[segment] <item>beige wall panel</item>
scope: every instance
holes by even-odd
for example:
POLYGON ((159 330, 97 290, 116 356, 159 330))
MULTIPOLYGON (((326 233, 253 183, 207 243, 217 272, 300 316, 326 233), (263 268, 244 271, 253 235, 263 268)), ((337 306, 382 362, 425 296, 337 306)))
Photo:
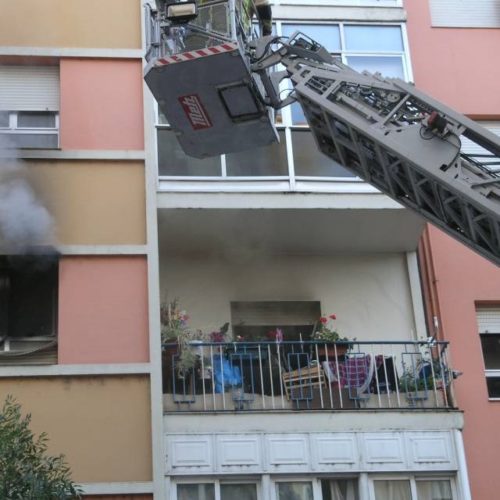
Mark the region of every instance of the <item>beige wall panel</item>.
POLYGON ((83 245, 143 244, 146 240, 145 217, 145 193, 144 164, 140 162, 100 162, 96 161, 48 162, 39 161, 28 164, 26 169, 36 191, 42 201, 55 219, 56 244, 83 245))
POLYGON ((37 434, 46 431, 49 438, 49 454, 65 454, 73 473, 73 479, 78 482, 152 481, 149 381, 144 377, 103 377, 0 379, 0 401, 4 401, 6 395, 11 394, 22 404, 23 412, 32 414, 32 430, 37 434))
POLYGON ((209 332, 217 329, 219 325, 231 320, 230 301, 290 301, 295 300, 320 301, 323 314, 337 314, 336 325, 342 335, 362 341, 387 340, 413 340, 415 327, 405 254, 390 253, 349 255, 340 253, 329 256, 277 256, 251 255, 250 250, 239 259, 197 258, 185 258, 163 255, 160 262, 161 292, 162 300, 178 297, 182 309, 188 310, 191 328, 209 332))
POLYGON ((0 45, 9 46, 61 47, 72 48, 110 48, 141 49, 141 10, 142 2, 135 0, 87 0, 83 1, 53 0, 34 1, 30 0, 0 0, 0 45))

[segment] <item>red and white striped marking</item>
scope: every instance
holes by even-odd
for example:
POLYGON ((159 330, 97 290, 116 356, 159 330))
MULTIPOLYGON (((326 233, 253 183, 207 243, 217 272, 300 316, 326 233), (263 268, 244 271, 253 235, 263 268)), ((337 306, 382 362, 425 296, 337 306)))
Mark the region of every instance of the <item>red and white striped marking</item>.
POLYGON ((192 60, 204 57, 232 51, 237 50, 238 47, 236 43, 225 43, 220 45, 212 47, 182 53, 172 56, 157 59, 155 66, 162 66, 174 63, 178 63, 192 60))

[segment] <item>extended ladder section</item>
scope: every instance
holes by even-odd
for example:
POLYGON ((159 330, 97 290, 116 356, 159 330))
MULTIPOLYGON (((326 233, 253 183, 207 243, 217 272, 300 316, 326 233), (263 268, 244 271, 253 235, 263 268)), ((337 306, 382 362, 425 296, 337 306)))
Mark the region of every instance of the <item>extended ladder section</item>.
POLYGON ((296 43, 292 40, 260 59, 259 64, 253 67, 257 71, 273 63, 278 55, 293 83, 295 98, 300 102, 318 147, 324 154, 352 171, 358 176, 398 202, 414 211, 493 262, 500 266, 500 139, 494 134, 398 79, 386 79, 366 73, 360 74, 339 62, 325 63, 313 58, 298 56, 294 43, 299 50, 304 45, 299 36, 296 43), (461 150, 464 137, 482 152, 473 157, 467 155, 461 150))

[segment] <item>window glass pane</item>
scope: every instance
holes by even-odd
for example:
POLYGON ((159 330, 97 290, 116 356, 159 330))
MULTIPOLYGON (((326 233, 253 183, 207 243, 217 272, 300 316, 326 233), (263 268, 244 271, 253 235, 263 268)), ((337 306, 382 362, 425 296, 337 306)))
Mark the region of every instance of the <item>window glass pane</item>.
POLYGON ((257 489, 255 484, 221 484, 220 488, 221 496, 221 500, 257 500, 257 489))
POLYGON ((412 500, 409 480, 376 480, 374 482, 375 496, 376 500, 412 500))
POLYGON ((286 152, 286 142, 284 132, 279 132, 280 142, 275 144, 241 152, 228 154, 226 156, 226 170, 228 176, 288 176, 288 168, 286 152))
POLYGON ((346 50, 365 51, 403 51, 403 44, 400 26, 362 26, 346 25, 344 28, 346 50))
POLYGON ((489 377, 485 380, 487 381, 488 395, 491 398, 500 398, 500 378, 489 377))
POLYGON ((9 127, 9 112, 7 111, 0 111, 0 126, 1 128, 5 128, 9 127))
POLYGON ((357 480, 353 479, 340 479, 336 480, 321 480, 322 496, 322 500, 359 500, 359 497, 357 484, 357 480))
POLYGON ((486 369, 500 369, 500 334, 483 334, 480 336, 481 340, 482 348, 484 359, 486 369))
POLYGON ((177 484, 177 500, 215 500, 215 491, 214 484, 208 483, 204 484, 177 484))
POLYGON ((178 142, 173 131, 168 129, 157 129, 158 153, 158 170, 160 176, 221 176, 221 164, 219 156, 207 158, 202 160, 191 157, 185 154, 178 142))
POLYGON ((347 56, 347 64, 353 69, 359 72, 366 70, 372 73, 380 72, 383 76, 404 79, 404 75, 403 62, 401 57, 379 56, 347 56))
POLYGON ((58 135, 54 133, 52 134, 5 134, 5 141, 9 147, 16 148, 58 148, 58 135))
POLYGON ((307 125, 307 121, 305 117, 304 112, 301 106, 298 102, 291 104, 292 123, 295 125, 307 125))
POLYGON ((326 25, 304 24, 283 24, 282 31, 284 36, 291 36, 296 31, 300 31, 325 47, 330 52, 337 52, 341 50, 340 39, 340 31, 338 25, 326 25))
POLYGON ((292 132, 293 156, 296 176, 310 176, 333 177, 356 177, 355 175, 336 162, 332 160, 320 152, 315 142, 312 134, 307 130, 296 130, 292 132))
POLYGON ((452 492, 450 482, 449 480, 438 480, 420 481, 415 482, 417 486, 418 500, 452 500, 452 492))
POLYGON ((17 117, 17 124, 18 128, 55 128, 56 124, 56 118, 55 113, 49 112, 18 112, 17 117))
POLYGON ((281 482, 277 484, 278 496, 278 500, 313 500, 312 483, 308 482, 281 482))

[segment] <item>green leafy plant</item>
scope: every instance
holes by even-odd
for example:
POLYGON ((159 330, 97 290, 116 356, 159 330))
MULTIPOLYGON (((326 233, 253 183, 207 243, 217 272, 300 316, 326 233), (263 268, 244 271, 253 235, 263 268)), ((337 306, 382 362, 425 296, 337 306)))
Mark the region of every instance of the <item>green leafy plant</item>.
POLYGON ((402 374, 399 379, 399 388, 400 392, 408 393, 434 389, 434 380, 432 376, 428 376, 424 379, 423 377, 419 377, 415 371, 405 370, 402 374))
POLYGON ((62 500, 80 498, 81 490, 72 480, 70 469, 63 455, 55 456, 46 455, 48 438, 45 432, 36 437, 29 427, 31 420, 31 415, 22 416, 21 406, 12 396, 8 396, 3 405, 0 415, 0 498, 4 500, 62 500))
POLYGON ((200 357, 193 348, 193 344, 200 341, 205 342, 210 342, 223 343, 227 341, 227 335, 230 323, 226 323, 217 330, 209 333, 205 333, 200 330, 194 330, 189 327, 189 316, 186 311, 180 308, 178 298, 172 301, 161 305, 162 344, 176 342, 178 345, 178 358, 176 362, 176 368, 179 376, 184 376, 195 367, 200 357))

